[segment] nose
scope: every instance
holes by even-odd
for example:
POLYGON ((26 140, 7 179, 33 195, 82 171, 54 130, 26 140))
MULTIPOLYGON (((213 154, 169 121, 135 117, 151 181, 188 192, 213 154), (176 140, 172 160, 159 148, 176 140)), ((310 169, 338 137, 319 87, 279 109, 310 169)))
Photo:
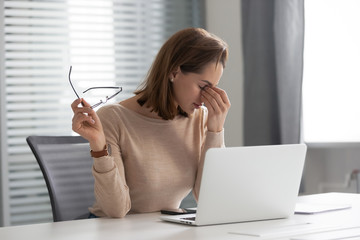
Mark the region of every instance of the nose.
POLYGON ((201 106, 203 103, 203 101, 201 99, 201 92, 200 95, 196 101, 196 103, 200 103, 201 106))

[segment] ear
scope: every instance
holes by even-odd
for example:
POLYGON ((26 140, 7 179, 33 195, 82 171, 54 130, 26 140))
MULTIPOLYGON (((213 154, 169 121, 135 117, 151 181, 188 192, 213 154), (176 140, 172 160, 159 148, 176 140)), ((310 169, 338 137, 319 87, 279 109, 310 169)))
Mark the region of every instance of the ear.
POLYGON ((175 70, 170 73, 169 79, 176 79, 176 78, 180 72, 180 70, 181 72, 180 67, 177 67, 175 70))

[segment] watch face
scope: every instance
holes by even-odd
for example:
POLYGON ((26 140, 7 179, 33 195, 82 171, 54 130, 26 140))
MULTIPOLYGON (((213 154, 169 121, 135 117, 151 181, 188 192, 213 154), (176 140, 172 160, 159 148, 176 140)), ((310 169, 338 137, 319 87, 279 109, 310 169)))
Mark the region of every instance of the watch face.
POLYGON ((109 144, 107 144, 107 149, 108 155, 111 155, 111 145, 109 144))

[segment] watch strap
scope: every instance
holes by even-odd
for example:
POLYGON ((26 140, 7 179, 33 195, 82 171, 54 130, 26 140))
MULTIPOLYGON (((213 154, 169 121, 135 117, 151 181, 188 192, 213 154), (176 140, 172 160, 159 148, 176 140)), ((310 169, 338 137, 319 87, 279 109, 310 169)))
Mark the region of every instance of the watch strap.
POLYGON ((95 158, 99 158, 104 156, 108 156, 109 155, 108 153, 108 149, 106 144, 104 148, 104 149, 100 151, 96 151, 90 150, 91 157, 95 158))

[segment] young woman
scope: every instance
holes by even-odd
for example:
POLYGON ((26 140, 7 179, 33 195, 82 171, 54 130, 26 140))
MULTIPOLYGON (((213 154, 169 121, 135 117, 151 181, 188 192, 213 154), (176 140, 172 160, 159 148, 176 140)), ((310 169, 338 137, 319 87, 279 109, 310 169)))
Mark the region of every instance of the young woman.
POLYGON ((89 141, 94 162, 93 167, 93 173, 95 180, 95 191, 96 203, 90 208, 90 212, 96 216, 123 217, 129 212, 136 212, 140 213, 158 211, 162 209, 177 209, 184 198, 192 189, 196 200, 198 197, 204 157, 207 149, 224 146, 224 124, 227 113, 230 107, 230 102, 225 91, 217 87, 223 72, 228 54, 227 44, 219 38, 200 28, 188 28, 175 33, 161 48, 142 86, 135 92, 135 96, 116 104, 107 105, 95 112, 84 99, 77 99, 71 105, 74 113, 72 127, 74 131, 78 133, 89 141))

